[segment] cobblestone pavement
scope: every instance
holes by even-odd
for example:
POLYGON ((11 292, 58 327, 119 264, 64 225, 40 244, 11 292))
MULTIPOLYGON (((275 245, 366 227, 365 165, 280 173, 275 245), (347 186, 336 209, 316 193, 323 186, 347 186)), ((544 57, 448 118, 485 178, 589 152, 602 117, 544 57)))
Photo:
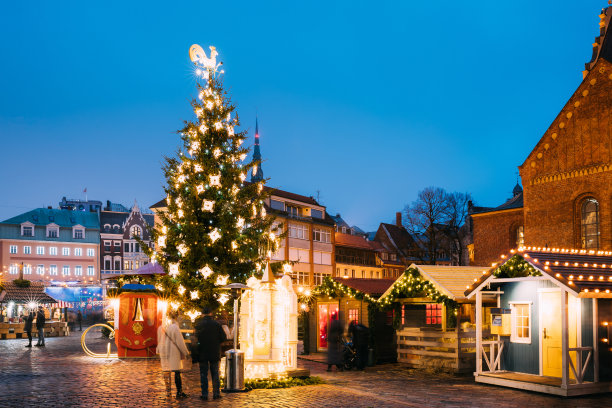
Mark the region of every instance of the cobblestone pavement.
MULTIPOLYGON (((0 407, 146 407, 161 406, 184 407, 204 406, 229 407, 463 407, 612 407, 612 394, 566 399, 497 387, 475 384, 472 378, 428 374, 407 369, 398 364, 380 365, 361 372, 325 372, 326 365, 315 362, 300 360, 300 366, 309 368, 312 374, 323 377, 328 384, 272 390, 254 390, 248 393, 224 394, 221 400, 205 402, 199 400, 199 379, 196 365, 184 378, 184 387, 190 398, 179 402, 166 396, 158 359, 110 360, 89 358, 81 351, 78 332, 66 338, 47 338, 47 347, 26 349, 24 340, 0 340, 0 407)), ((88 335, 88 346, 103 352, 105 343, 88 335)))

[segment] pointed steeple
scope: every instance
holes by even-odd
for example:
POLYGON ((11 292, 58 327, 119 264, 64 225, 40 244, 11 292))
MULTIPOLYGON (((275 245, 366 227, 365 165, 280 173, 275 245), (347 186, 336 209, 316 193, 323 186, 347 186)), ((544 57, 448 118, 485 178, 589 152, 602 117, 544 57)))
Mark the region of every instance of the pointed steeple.
POLYGON ((261 163, 262 159, 260 149, 260 143, 258 127, 258 118, 256 117, 255 139, 253 157, 253 161, 256 163, 252 170, 251 177, 251 182, 258 182, 263 180, 263 171, 261 167, 261 163))
MULTIPOLYGON (((608 29, 610 26, 612 15, 612 7, 608 6, 602 10, 599 16, 600 20, 599 27, 600 31, 599 36, 595 38, 595 42, 593 44, 593 53, 591 61, 585 64, 585 71, 583 71, 583 78, 592 70, 599 59, 605 59, 609 62, 612 62, 612 34, 610 34, 608 29)), ((612 5, 612 0, 607 3, 612 5)))

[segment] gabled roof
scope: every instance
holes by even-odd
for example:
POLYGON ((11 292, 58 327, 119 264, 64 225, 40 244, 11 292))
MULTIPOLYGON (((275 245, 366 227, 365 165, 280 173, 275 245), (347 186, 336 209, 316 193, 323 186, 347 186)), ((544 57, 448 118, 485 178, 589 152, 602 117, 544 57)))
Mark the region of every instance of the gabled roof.
POLYGON ((394 249, 405 257, 409 255, 405 250, 409 250, 415 248, 415 244, 414 240, 406 229, 393 224, 381 223, 379 228, 382 229, 389 239, 390 243, 395 247, 394 249))
POLYGON ((45 292, 45 285, 41 282, 30 282, 30 286, 26 288, 19 287, 11 281, 3 283, 4 290, 0 294, 0 301, 6 303, 10 302, 21 303, 35 302, 41 304, 48 304, 54 303, 58 302, 45 292))
POLYGON ((335 242, 336 246, 340 246, 356 248, 370 250, 374 251, 376 249, 370 241, 366 240, 363 236, 357 235, 353 235, 336 232, 335 235, 335 242))
POLYGON ((523 208, 523 194, 522 190, 519 192, 517 191, 516 195, 511 198, 504 203, 499 206, 495 207, 471 207, 470 215, 482 214, 486 213, 493 212, 523 208))
POLYGON ((38 208, 13 217, 2 222, 2 224, 9 224, 18 225, 27 222, 33 223, 34 225, 43 226, 53 223, 62 227, 71 227, 79 225, 89 229, 99 229, 100 225, 99 221, 98 214, 94 212, 75 211, 71 210, 58 209, 38 208))
POLYGON ((435 286, 437 290, 454 300, 464 300, 465 296, 464 292, 467 285, 472 283, 483 276, 483 272, 488 272, 487 268, 468 266, 450 266, 420 265, 412 264, 410 267, 418 270, 421 275, 435 286))
POLYGON ((395 281, 392 279, 379 279, 343 278, 334 277, 333 280, 365 294, 375 297, 379 296, 384 293, 392 286, 395 281))
MULTIPOLYGON (((516 250, 511 250, 510 254, 502 255, 502 265, 516 254, 520 255, 527 262, 544 276, 557 285, 563 287, 576 296, 585 297, 612 298, 612 251, 596 251, 569 249, 523 247, 516 250)), ((498 265, 494 265, 476 281, 467 286, 465 293, 469 298, 489 281, 494 282, 495 278, 493 274, 498 265)))

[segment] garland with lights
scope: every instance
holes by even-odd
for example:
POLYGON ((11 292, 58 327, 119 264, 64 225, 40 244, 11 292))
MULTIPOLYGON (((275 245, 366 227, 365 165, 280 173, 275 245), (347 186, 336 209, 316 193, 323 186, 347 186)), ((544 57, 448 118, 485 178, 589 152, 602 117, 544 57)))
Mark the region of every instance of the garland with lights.
POLYGON ((507 261, 495 269, 492 273, 495 277, 500 278, 512 278, 534 276, 541 276, 541 273, 537 270, 530 264, 520 255, 516 254, 511 258, 507 261))
POLYGON ((192 100, 194 119, 186 122, 179 132, 181 145, 175 157, 166 157, 164 168, 167 209, 158 213, 160 222, 150 231, 157 248, 142 247, 153 262, 158 262, 167 273, 153 278, 138 278, 139 281, 153 284, 169 302, 172 309, 180 311, 194 320, 204 307, 218 308, 225 305, 230 298, 229 293, 219 288, 234 282, 244 283, 249 277, 264 268, 267 255, 276 251, 279 244, 278 238, 270 229, 274 218, 266 213, 264 201, 269 195, 264 189, 265 180, 254 184, 246 182, 248 172, 259 163, 245 161, 249 150, 242 145, 247 136, 247 131, 235 132, 239 123, 234 107, 218 76, 215 49, 211 46, 211 57, 207 58, 200 46, 192 45, 190 53, 198 78, 197 97, 192 100))

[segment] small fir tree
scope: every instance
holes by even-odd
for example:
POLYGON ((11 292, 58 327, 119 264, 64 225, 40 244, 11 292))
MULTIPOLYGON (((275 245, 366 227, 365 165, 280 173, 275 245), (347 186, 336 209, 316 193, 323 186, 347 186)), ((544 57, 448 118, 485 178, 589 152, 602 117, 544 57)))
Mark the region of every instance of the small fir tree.
POLYGON ((179 133, 182 144, 175 157, 166 157, 164 168, 167 209, 159 213, 159 222, 151 233, 156 244, 155 252, 149 248, 153 261, 159 263, 167 273, 156 278, 156 286, 168 300, 171 308, 180 310, 194 319, 204 306, 224 305, 230 297, 220 287, 233 282, 245 282, 247 278, 264 268, 267 254, 277 250, 278 238, 270 231, 273 219, 264 208, 266 193, 264 186, 265 180, 257 183, 246 183, 247 172, 258 163, 246 161, 249 149, 242 146, 248 132, 235 132, 239 119, 214 66, 198 66, 197 98, 191 100, 195 118, 185 123, 179 133))

